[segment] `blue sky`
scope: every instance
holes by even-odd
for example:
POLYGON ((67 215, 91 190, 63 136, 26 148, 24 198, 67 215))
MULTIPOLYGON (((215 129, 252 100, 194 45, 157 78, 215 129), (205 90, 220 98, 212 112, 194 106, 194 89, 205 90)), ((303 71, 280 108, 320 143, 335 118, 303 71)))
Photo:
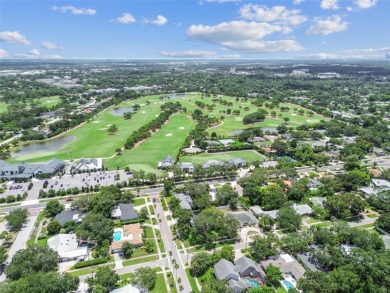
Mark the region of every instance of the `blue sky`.
POLYGON ((61 1, 57 0, 0 0, 0 58, 178 58, 307 58, 332 59, 337 58, 348 59, 383 58, 390 57, 390 0, 263 0, 259 1, 235 0, 179 0, 175 1, 165 0, 156 1, 140 0, 61 1))

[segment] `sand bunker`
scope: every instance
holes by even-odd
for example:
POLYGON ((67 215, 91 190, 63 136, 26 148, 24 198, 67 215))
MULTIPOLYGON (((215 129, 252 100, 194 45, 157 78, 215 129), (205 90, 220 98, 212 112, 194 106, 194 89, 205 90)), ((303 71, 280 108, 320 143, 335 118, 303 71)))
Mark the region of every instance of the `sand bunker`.
POLYGON ((173 134, 172 133, 168 133, 168 134, 165 135, 167 136, 172 136, 173 134))
POLYGON ((92 123, 96 124, 94 123, 100 123, 100 121, 93 121, 92 123))
POLYGON ((109 124, 107 125, 108 127, 112 125, 113 124, 109 124))
POLYGON ((297 116, 297 114, 293 114, 295 113, 291 114, 291 116, 297 116))
POLYGON ((313 121, 309 119, 305 121, 310 122, 313 121))
POLYGON ((144 114, 147 112, 143 111, 140 113, 144 114))
POLYGON ((145 104, 141 104, 140 106, 145 106, 145 104))
POLYGON ((179 129, 184 130, 182 129, 186 129, 183 127, 179 127, 179 129))
POLYGON ((106 130, 108 128, 100 128, 102 129, 98 129, 101 130, 106 130))

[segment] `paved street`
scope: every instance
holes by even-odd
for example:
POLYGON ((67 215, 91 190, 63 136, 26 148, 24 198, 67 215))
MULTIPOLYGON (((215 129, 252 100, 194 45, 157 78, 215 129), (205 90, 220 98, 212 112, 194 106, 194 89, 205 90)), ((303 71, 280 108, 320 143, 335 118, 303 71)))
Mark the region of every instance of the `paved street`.
POLYGON ((164 244, 165 249, 168 253, 168 262, 167 266, 170 268, 173 273, 177 288, 181 285, 183 286, 182 292, 187 293, 191 292, 192 290, 187 277, 182 259, 175 244, 173 240, 173 236, 170 229, 166 218, 160 201, 158 195, 152 196, 151 197, 156 200, 156 205, 155 212, 158 217, 161 221, 159 224, 161 234, 164 244), (172 262, 174 259, 178 265, 175 269, 175 265, 172 262), (172 252, 172 256, 169 255, 170 250, 172 252), (181 283, 178 282, 179 277, 181 279, 181 283))
MULTIPOLYGON (((26 249, 26 243, 34 227, 34 224, 39 214, 35 213, 34 214, 29 216, 28 218, 28 222, 24 228, 19 232, 17 237, 12 246, 8 254, 7 260, 9 264, 16 252, 22 249, 26 249)), ((4 273, 0 276, 0 282, 4 281, 6 277, 4 273)))

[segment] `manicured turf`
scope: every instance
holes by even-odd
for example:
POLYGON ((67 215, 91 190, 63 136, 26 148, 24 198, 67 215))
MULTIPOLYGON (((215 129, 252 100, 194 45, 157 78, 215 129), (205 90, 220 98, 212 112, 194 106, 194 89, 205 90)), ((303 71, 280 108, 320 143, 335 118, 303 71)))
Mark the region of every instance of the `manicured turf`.
POLYGON ((154 260, 158 260, 158 256, 157 255, 153 255, 151 256, 145 257, 133 259, 123 261, 123 266, 128 266, 142 263, 147 262, 153 261, 154 260))
POLYGON ((211 160, 218 160, 227 161, 234 158, 241 158, 247 161, 248 162, 261 160, 265 158, 264 156, 254 151, 250 150, 244 150, 242 151, 235 151, 220 153, 203 153, 198 155, 186 156, 181 157, 180 160, 182 162, 192 162, 196 164, 200 164, 206 161, 211 160))
POLYGON ((6 112, 8 108, 8 105, 6 103, 2 102, 0 102, 0 113, 6 112))
POLYGON ((158 162, 162 160, 166 155, 170 155, 174 158, 178 155, 179 150, 188 134, 195 126, 196 122, 188 116, 184 114, 175 114, 169 119, 168 123, 162 126, 162 128, 148 139, 135 148, 130 150, 124 150, 121 155, 105 161, 104 165, 110 169, 115 169, 118 165, 121 169, 127 166, 134 170, 143 170, 146 172, 154 172, 158 171, 157 169, 158 162))
MULTIPOLYGON (((276 113, 276 117, 268 117, 262 122, 249 125, 243 125, 242 120, 245 115, 257 111, 259 108, 250 104, 252 99, 248 99, 246 102, 241 99, 236 103, 236 98, 223 96, 222 99, 233 103, 233 106, 229 107, 220 104, 216 101, 214 110, 209 111, 205 108, 200 110, 211 117, 217 117, 224 116, 225 118, 223 124, 208 130, 209 133, 214 132, 221 136, 231 136, 232 131, 255 127, 271 127, 273 128, 278 126, 284 122, 283 117, 289 118, 288 126, 296 127, 304 123, 313 123, 318 122, 322 119, 327 120, 329 119, 315 113, 312 118, 306 115, 301 116, 293 110, 294 108, 308 110, 297 105, 289 104, 280 104, 280 106, 288 106, 291 110, 284 112, 282 112, 277 109, 273 109, 276 113), (232 110, 240 110, 240 116, 227 115, 220 112, 220 111, 225 110, 225 111, 229 108, 232 110), (244 107, 249 107, 250 111, 244 111, 244 107), (280 113, 283 116, 282 118, 277 117, 280 113)), ((201 94, 197 93, 186 94, 186 97, 178 100, 181 104, 189 110, 201 109, 195 105, 195 101, 201 101, 206 104, 213 104, 212 99, 214 97, 201 98, 201 94)), ((270 113, 271 109, 264 108, 270 113)))
POLYGON ((52 96, 48 97, 43 97, 39 99, 35 100, 35 101, 40 103, 43 106, 52 107, 60 103, 61 100, 60 100, 59 96, 52 96))
POLYGON ((157 276, 155 286, 152 291, 149 292, 153 293, 164 293, 168 292, 166 286, 163 274, 157 274, 157 276))
MULTIPOLYGON (((70 150, 73 159, 81 158, 100 157, 111 157, 115 152, 116 148, 122 147, 130 134, 155 118, 160 112, 161 101, 154 104, 153 102, 149 105, 144 105, 130 120, 126 120, 121 116, 115 116, 110 113, 112 107, 97 115, 95 119, 75 129, 68 132, 63 136, 76 136, 75 140, 69 143, 57 151, 21 156, 12 159, 16 161, 45 161, 55 157, 58 159, 66 160, 70 159, 70 150), (116 124, 119 130, 113 135, 108 135, 107 130, 109 124, 116 124)), ((134 101, 124 102, 114 107, 130 107, 135 103, 143 104, 152 97, 145 97, 134 101)))
POLYGON ((187 268, 185 270, 190 284, 191 288, 194 293, 198 293, 199 292, 198 288, 196 284, 196 282, 193 276, 191 275, 190 270, 191 269, 187 268))

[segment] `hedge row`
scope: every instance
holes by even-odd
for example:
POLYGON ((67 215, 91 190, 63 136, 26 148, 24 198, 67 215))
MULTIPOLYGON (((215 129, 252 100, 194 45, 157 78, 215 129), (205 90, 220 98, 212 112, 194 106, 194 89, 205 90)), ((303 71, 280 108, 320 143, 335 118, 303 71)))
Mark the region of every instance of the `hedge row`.
POLYGON ((77 269, 87 267, 94 265, 96 265, 106 263, 108 262, 108 259, 104 257, 105 258, 98 258, 90 260, 77 262, 74 266, 74 269, 77 269))

